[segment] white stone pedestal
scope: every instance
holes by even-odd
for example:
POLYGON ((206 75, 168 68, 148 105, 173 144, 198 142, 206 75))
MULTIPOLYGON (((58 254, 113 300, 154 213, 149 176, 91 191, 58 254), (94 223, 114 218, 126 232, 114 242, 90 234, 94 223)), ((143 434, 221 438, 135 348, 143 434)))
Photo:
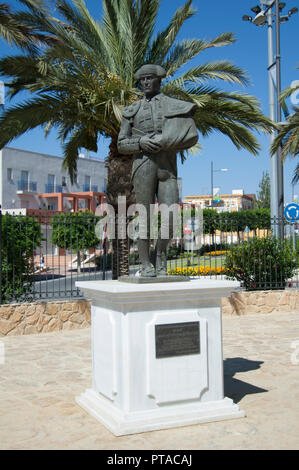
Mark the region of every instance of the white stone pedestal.
POLYGON ((135 284, 116 281, 97 281, 77 282, 76 284, 92 302, 91 321, 92 327, 92 387, 76 398, 77 403, 102 423, 117 436, 205 422, 243 417, 244 413, 230 398, 224 398, 221 315, 221 298, 229 296, 233 290, 238 289, 239 283, 230 281, 199 279, 186 282, 135 284))

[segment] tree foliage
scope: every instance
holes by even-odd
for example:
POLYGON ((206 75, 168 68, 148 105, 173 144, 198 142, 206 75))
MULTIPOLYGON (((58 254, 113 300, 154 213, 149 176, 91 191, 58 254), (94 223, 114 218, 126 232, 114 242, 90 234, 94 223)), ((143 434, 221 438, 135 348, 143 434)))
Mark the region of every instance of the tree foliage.
MULTIPOLYGON (((286 122, 279 124, 279 131, 271 147, 271 154, 274 155, 281 147, 281 156, 284 161, 286 157, 289 153, 293 157, 299 156, 299 102, 293 106, 294 113, 290 114, 287 118, 286 122)), ((293 94, 299 93, 299 85, 287 87, 281 95, 281 101, 283 102, 285 99, 293 94)), ((297 164, 294 174, 293 182, 297 182, 299 179, 299 164, 297 164)))
POLYGON ((203 209, 203 226, 205 234, 215 234, 216 231, 229 232, 243 232, 247 226, 250 231, 256 231, 257 229, 264 230, 268 230, 271 228, 270 217, 270 209, 251 209, 232 212, 224 212, 218 213, 212 209, 203 209))
POLYGON ((266 209, 270 208, 270 200, 271 202, 270 195, 270 176, 268 172, 263 172, 261 182, 260 180, 259 187, 260 190, 257 195, 256 206, 259 209, 266 209))
POLYGON ((75 213, 66 213, 56 214, 51 221, 52 229, 52 242, 60 248, 74 251, 77 255, 77 262, 78 270, 81 271, 81 251, 96 247, 100 240, 99 239, 96 234, 96 226, 100 218, 89 211, 80 212, 80 211, 75 213))
POLYGON ((75 213, 66 213, 56 214, 52 219, 51 224, 53 229, 52 236, 52 240, 54 244, 61 248, 75 251, 75 252, 94 247, 99 243, 99 239, 96 235, 96 230, 95 232, 96 225, 100 218, 89 211, 80 212, 80 211, 75 213))

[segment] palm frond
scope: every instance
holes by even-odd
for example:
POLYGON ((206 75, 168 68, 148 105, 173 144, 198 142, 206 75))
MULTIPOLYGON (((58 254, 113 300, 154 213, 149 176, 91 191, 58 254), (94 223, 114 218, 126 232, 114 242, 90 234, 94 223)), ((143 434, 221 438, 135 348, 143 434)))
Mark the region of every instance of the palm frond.
POLYGON ((85 148, 91 151, 97 152, 97 139, 89 134, 87 130, 83 125, 74 130, 71 136, 67 142, 63 145, 64 153, 64 159, 62 167, 64 170, 68 170, 72 184, 74 180, 76 174, 77 168, 77 163, 79 151, 81 148, 85 148))
POLYGON ((210 41, 198 40, 200 39, 183 40, 177 43, 169 52, 166 58, 161 64, 167 71, 167 75, 172 75, 180 69, 184 65, 194 58, 203 51, 213 47, 218 47, 227 45, 232 44, 235 40, 232 33, 225 33, 210 41))
POLYGON ((199 65, 190 69, 179 78, 185 82, 195 82, 202 83, 208 80, 221 80, 226 81, 232 83, 237 83, 243 85, 248 85, 248 79, 245 73, 241 68, 234 65, 227 61, 215 61, 199 65))
POLYGON ((11 10, 9 6, 5 4, 0 4, 0 36, 7 42, 11 45, 15 44, 19 48, 33 52, 36 51, 36 45, 33 43, 37 42, 37 39, 28 27, 28 26, 18 20, 14 15, 11 10))
POLYGON ((292 184, 298 183, 299 179, 299 162, 296 166, 296 167, 294 171, 294 175, 292 180, 292 184))
POLYGON ((284 100, 290 96, 297 90, 299 89, 299 83, 296 83, 298 84, 286 88, 281 94, 280 97, 280 101, 282 101, 284 100))
POLYGON ((289 116, 286 122, 279 126, 279 132, 270 148, 272 156, 281 148, 281 156, 284 161, 286 157, 289 154, 294 157, 299 154, 299 112, 297 112, 289 116))
POLYGON ((13 106, 6 111, 0 118, 0 148, 2 148, 17 137, 36 127, 44 125, 56 115, 61 107, 61 102, 51 96, 44 95, 44 96, 25 101, 19 105, 13 106))
POLYGON ((175 13, 172 19, 167 27, 161 32, 157 36, 152 43, 150 48, 147 54, 147 63, 153 63, 162 64, 165 60, 168 53, 173 45, 178 34, 184 22, 195 14, 195 10, 192 9, 192 0, 188 0, 183 7, 179 8, 175 13))

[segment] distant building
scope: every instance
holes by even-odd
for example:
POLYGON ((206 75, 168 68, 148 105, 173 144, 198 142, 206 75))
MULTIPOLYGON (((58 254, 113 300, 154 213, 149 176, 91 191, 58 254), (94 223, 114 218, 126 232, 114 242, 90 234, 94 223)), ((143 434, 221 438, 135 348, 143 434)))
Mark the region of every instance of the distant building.
POLYGON ((96 206, 103 200, 106 185, 107 171, 104 160, 86 157, 81 153, 78 160, 78 169, 74 184, 71 184, 68 174, 62 170, 62 158, 57 156, 17 149, 8 147, 4 147, 0 152, 0 203, 3 209, 35 209, 55 211, 68 210, 76 210, 87 208, 94 211, 96 206))
POLYGON ((255 202, 255 194, 244 194, 244 192, 241 188, 240 190, 232 190, 232 194, 221 194, 219 197, 220 201, 218 202, 213 201, 211 195, 200 195, 188 196, 184 197, 183 202, 193 204, 198 207, 202 209, 210 208, 214 209, 218 212, 224 212, 226 211, 231 212, 248 209, 253 209, 255 202))

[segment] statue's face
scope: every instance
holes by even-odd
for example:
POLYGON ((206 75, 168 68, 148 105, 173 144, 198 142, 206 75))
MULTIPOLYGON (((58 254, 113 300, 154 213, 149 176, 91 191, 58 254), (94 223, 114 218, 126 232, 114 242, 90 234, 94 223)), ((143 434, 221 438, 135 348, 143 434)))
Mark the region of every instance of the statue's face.
POLYGON ((153 96, 158 93, 159 93, 161 84, 161 80, 155 75, 153 75, 149 74, 142 77, 140 80, 141 85, 144 92, 147 97, 149 97, 153 96))

